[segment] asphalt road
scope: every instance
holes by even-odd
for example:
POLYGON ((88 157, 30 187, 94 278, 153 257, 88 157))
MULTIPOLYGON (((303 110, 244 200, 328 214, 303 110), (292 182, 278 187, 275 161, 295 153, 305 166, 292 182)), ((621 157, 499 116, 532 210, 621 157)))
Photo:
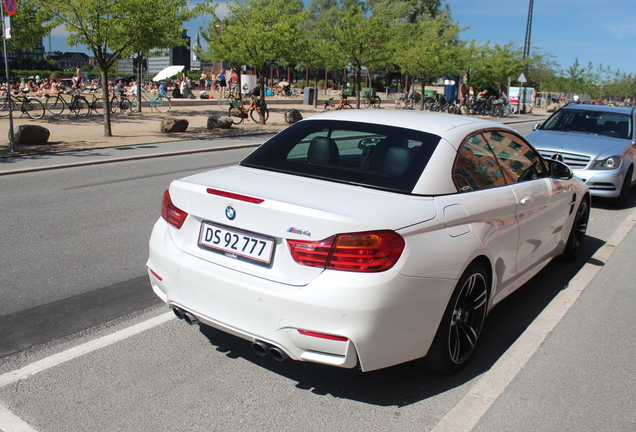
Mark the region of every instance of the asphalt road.
POLYGON ((4 301, 0 303, 0 357, 33 345, 71 334, 129 313, 157 304, 158 299, 151 290, 145 268, 148 240, 153 225, 160 215, 161 197, 171 180, 218 166, 235 163, 251 150, 239 150, 63 169, 0 177, 0 217, 3 222, 0 226, 0 237, 6 247, 0 248, 0 295, 4 301))
MULTIPOLYGON (((5 246, 0 250, 0 349, 11 346, 0 358, 0 428, 7 430, 69 431, 246 430, 430 431, 497 361, 609 237, 636 205, 636 192, 626 210, 617 210, 595 201, 583 260, 568 265, 556 261, 491 312, 475 359, 463 372, 448 378, 429 373, 418 361, 368 373, 297 362, 280 363, 255 356, 246 342, 205 327, 189 326, 168 316, 148 287, 144 266, 150 229, 159 215, 161 194, 172 179, 234 162, 250 150, 243 150, 136 161, 0 177, 0 235, 5 246), (136 334, 134 325, 144 326, 136 334)), ((631 275, 629 262, 621 262, 617 278, 606 283, 628 285, 631 275)), ((505 410, 528 395, 521 382, 518 394, 494 408, 505 410)), ((492 422, 478 425, 483 430, 506 430, 506 421, 491 429, 492 422)), ((518 130, 527 135, 532 125, 517 125, 518 130)), ((571 328, 573 338, 579 334, 577 328, 571 328)))

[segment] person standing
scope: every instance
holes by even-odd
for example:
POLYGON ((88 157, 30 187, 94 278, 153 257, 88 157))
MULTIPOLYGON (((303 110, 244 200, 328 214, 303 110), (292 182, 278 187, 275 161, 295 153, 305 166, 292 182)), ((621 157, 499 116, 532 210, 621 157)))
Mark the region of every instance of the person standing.
POLYGON ((209 90, 213 91, 217 91, 217 79, 215 74, 213 73, 215 72, 211 72, 209 78, 209 90))
POLYGON ((222 69, 221 72, 218 77, 219 81, 220 93, 220 97, 224 97, 225 95, 227 84, 226 78, 225 69, 222 69))
POLYGON ((233 93, 238 94, 239 92, 239 77, 236 71, 236 69, 232 69, 232 72, 230 78, 230 91, 233 93))
POLYGON ((82 87, 82 75, 81 71, 79 67, 76 67, 76 71, 74 75, 73 76, 73 88, 77 89, 81 89, 82 87))

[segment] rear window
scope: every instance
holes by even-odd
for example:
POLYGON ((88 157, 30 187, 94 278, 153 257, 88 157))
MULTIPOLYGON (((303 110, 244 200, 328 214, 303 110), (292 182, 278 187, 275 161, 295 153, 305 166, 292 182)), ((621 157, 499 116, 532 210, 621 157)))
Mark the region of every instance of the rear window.
POLYGON ((366 123, 331 120, 311 120, 296 123, 270 139, 239 164, 243 166, 377 188, 406 193, 410 193, 420 177, 440 139, 437 135, 409 129, 366 123))
POLYGON ((571 109, 562 109, 549 118, 540 129, 546 130, 585 133, 600 135, 625 139, 629 139, 632 135, 632 131, 631 116, 627 114, 602 111, 583 110, 571 109))

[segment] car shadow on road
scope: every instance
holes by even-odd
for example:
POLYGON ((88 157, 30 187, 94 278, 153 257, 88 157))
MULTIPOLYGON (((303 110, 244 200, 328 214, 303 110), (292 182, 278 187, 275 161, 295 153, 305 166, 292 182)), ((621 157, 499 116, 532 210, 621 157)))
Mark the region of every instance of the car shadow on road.
POLYGON ((231 358, 242 358, 295 382, 297 388, 319 395, 327 395, 380 406, 407 406, 465 385, 490 369, 544 309, 569 283, 586 262, 590 261, 592 265, 603 265, 590 259, 603 244, 602 240, 587 236, 581 256, 577 261, 569 263, 556 259, 527 283, 496 306, 489 315, 476 352, 467 367, 458 373, 448 376, 440 375, 427 369, 420 359, 377 371, 362 372, 357 369, 347 369, 296 361, 277 362, 271 357, 259 357, 251 348, 251 343, 200 324, 200 330, 217 350, 231 358))

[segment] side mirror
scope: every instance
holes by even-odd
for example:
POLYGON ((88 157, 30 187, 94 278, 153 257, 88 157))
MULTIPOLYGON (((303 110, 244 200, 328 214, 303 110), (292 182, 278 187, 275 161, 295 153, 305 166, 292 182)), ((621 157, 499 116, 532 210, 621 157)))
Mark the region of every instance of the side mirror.
POLYGON ((533 126, 533 131, 535 131, 539 129, 541 127, 542 123, 538 123, 533 126))
POLYGON ((549 160, 550 174, 551 177, 556 179, 567 180, 571 179, 573 176, 572 170, 564 163, 556 160, 549 160))

